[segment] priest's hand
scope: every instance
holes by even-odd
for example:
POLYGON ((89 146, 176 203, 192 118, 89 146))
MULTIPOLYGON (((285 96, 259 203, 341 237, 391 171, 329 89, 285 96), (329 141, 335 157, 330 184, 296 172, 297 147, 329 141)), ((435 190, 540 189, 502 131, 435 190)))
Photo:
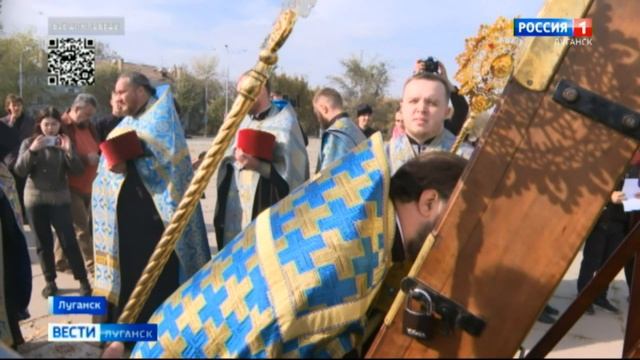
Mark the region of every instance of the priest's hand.
POLYGON ((261 176, 269 178, 270 174, 271 168, 270 164, 259 159, 246 153, 239 148, 235 148, 235 159, 238 165, 241 170, 252 170, 258 172, 261 176))
POLYGON ((112 166, 109 170, 115 173, 121 174, 125 174, 127 169, 126 167, 126 163, 125 162, 121 162, 123 163, 116 164, 112 166))
POLYGON ((259 161, 257 158, 250 155, 246 153, 240 148, 235 148, 235 159, 240 169, 244 169, 257 171, 259 165, 259 161))

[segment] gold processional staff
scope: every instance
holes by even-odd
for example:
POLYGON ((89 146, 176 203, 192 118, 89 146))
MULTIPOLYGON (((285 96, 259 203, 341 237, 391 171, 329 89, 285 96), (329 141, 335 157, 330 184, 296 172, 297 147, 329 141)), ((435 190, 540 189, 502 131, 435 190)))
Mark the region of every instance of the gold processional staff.
POLYGON ((175 247, 177 241, 182 234, 206 187, 235 135, 242 120, 249 111, 278 58, 276 53, 285 42, 292 30, 298 15, 306 18, 315 4, 315 0, 290 0, 285 2, 285 8, 281 13, 264 45, 259 55, 259 60, 255 66, 241 82, 239 91, 230 111, 227 115, 210 148, 207 152, 169 224, 165 229, 160 240, 155 249, 121 315, 118 320, 119 323, 133 323, 146 302, 162 271, 175 247))

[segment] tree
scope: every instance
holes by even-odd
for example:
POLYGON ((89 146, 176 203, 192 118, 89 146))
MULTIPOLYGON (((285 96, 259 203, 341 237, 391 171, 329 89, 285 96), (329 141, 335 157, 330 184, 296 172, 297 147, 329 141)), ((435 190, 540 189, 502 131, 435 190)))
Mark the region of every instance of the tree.
MULTIPOLYGON (((207 110, 208 110, 208 121, 207 134, 210 135, 216 134, 219 129, 224 121, 225 111, 225 103, 224 94, 222 94, 222 87, 220 87, 219 95, 210 100, 207 110)), ((230 92, 229 97, 230 107, 233 100, 230 92)))
POLYGON ((206 102, 207 135, 214 134, 222 123, 224 108, 224 102, 221 83, 218 79, 216 70, 218 63, 217 57, 200 57, 193 60, 190 69, 183 69, 173 85, 175 93, 175 97, 181 109, 181 117, 186 133, 191 134, 203 134, 204 130, 205 110, 205 100, 206 102), (205 88, 206 90, 206 100, 205 97, 205 88))
POLYGON ((205 125, 205 108, 206 110, 206 129, 207 135, 215 133, 221 124, 223 116, 223 112, 218 105, 222 96, 222 86, 217 77, 218 58, 212 56, 202 56, 194 59, 191 64, 190 71, 186 69, 175 83, 176 94, 176 98, 182 110, 182 119, 187 133, 203 133, 205 125))
POLYGON ((115 51, 110 48, 108 44, 98 41, 97 40, 95 53, 96 65, 94 79, 94 84, 83 87, 81 91, 94 95, 98 103, 97 114, 109 114, 111 111, 110 101, 112 92, 119 75, 118 69, 116 61, 121 59, 120 55, 115 51))
POLYGON ((375 105, 374 122, 374 127, 382 132, 389 137, 391 135, 393 128, 395 124, 395 114, 400 104, 400 100, 392 98, 386 97, 377 102, 375 105))
POLYGON ((340 62, 345 69, 342 76, 329 76, 330 80, 337 85, 342 94, 344 101, 346 110, 355 116, 355 110, 358 104, 365 103, 371 105, 374 111, 372 123, 374 127, 384 132, 392 127, 392 119, 397 107, 397 100, 389 99, 385 97, 390 82, 389 69, 389 65, 385 62, 372 60, 366 64, 361 57, 353 56, 340 62))
POLYGON ((204 115, 206 109, 206 135, 215 134, 222 123, 224 115, 224 104, 222 99, 222 105, 220 105, 223 91, 223 87, 217 76, 217 69, 219 62, 216 56, 202 56, 194 59, 191 66, 195 77, 200 80, 204 88, 204 92, 201 103, 202 107, 201 113, 203 118, 202 123, 204 127, 204 115))
POLYGON ((112 50, 108 44, 96 40, 96 46, 95 57, 96 61, 106 60, 108 61, 121 59, 121 56, 114 50, 112 50))
POLYGON ((110 103, 111 95, 118 77, 119 75, 117 66, 110 61, 102 61, 96 63, 95 80, 94 84, 83 87, 82 91, 85 92, 90 93, 96 97, 98 104, 97 112, 100 114, 109 114, 111 111, 110 103))
POLYGON ((181 109, 181 118, 185 126, 185 133, 191 133, 198 131, 202 131, 203 126, 204 102, 204 82, 196 78, 189 71, 184 71, 174 84, 175 98, 181 109))
MULTIPOLYGON (((2 97, 9 93, 19 94, 20 61, 22 57, 23 97, 28 110, 32 112, 46 105, 51 105, 63 111, 68 107, 79 92, 86 92, 94 94, 98 101, 98 113, 110 113, 109 99, 118 74, 116 66, 110 61, 119 57, 117 53, 109 48, 107 44, 96 42, 96 57, 97 61, 94 86, 86 86, 80 89, 74 87, 48 86, 47 54, 40 40, 30 33, 21 33, 0 39, 0 91, 2 97)), ((4 112, 3 106, 0 114, 4 112)))
POLYGON ((192 70, 195 77, 202 79, 213 79, 216 75, 216 70, 218 66, 218 59, 214 56, 201 56, 194 59, 191 65, 192 70))
POLYGON ((376 62, 372 61, 366 65, 363 60, 364 59, 353 56, 352 57, 341 61, 341 63, 344 68, 344 74, 341 76, 331 76, 330 79, 341 89, 347 108, 353 109, 360 103, 374 103, 385 96, 390 80, 388 66, 384 61, 376 62))
MULTIPOLYGON (((3 101, 5 95, 10 93, 19 94, 20 90, 20 62, 22 65, 22 93, 26 107, 33 107, 43 103, 49 97, 47 93, 50 89, 47 85, 46 55, 39 41, 30 33, 20 33, 0 39, 0 93, 3 101)), ((4 106, 1 106, 2 110, 0 112, 4 114, 4 106)))

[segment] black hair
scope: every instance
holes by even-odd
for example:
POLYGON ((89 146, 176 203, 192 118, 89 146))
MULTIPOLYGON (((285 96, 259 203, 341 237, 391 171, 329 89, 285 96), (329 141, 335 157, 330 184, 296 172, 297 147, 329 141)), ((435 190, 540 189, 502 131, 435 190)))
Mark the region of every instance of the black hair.
POLYGON ((119 76, 119 78, 125 78, 129 79, 130 83, 137 87, 141 87, 152 97, 156 97, 156 90, 151 84, 148 78, 143 74, 139 72, 134 71, 132 72, 125 73, 119 76))
POLYGON ((418 201, 423 191, 427 189, 433 189, 438 192, 439 196, 447 201, 467 164, 467 160, 457 155, 447 152, 435 151, 424 153, 411 160, 398 169, 391 179, 389 194, 391 199, 405 203, 418 201))
POLYGON ((35 119, 35 124, 33 132, 31 139, 35 139, 38 136, 43 134, 40 125, 42 121, 46 118, 51 118, 55 119, 60 123, 60 127, 59 134, 64 134, 65 132, 62 125, 62 121, 60 112, 56 108, 52 106, 48 106, 41 109, 37 112, 35 119))

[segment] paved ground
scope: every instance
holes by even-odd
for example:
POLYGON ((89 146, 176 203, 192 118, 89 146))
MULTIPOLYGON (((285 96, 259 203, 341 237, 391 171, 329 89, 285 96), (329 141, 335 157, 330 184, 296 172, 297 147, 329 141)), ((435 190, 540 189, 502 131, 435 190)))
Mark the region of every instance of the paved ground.
MULTIPOLYGON (((595 315, 584 315, 548 357, 557 358, 584 358, 621 357, 622 345, 628 304, 627 300, 628 292, 622 274, 618 274, 610 289, 609 297, 613 304, 623 310, 620 315, 614 315, 597 308, 595 315)), ((44 281, 37 258, 32 234, 27 227, 28 241, 34 277, 33 292, 29 309, 32 318, 20 323, 26 342, 18 351, 27 357, 58 357, 71 358, 98 357, 99 349, 93 344, 46 343, 48 323, 90 323, 90 317, 85 315, 65 316, 48 316, 48 302, 39 294, 44 286, 44 281)), ((576 281, 581 257, 579 253, 549 303, 563 312, 576 295, 576 281)), ((213 229, 211 225, 215 202, 215 194, 214 190, 215 178, 213 178, 205 192, 206 198, 201 201, 209 236, 210 244, 214 249, 214 238, 213 229)), ((57 282, 63 294, 78 294, 79 285, 70 274, 59 274, 57 282)), ((550 326, 537 322, 523 344, 526 350, 531 348, 550 326)), ((193 156, 207 149, 212 139, 190 139, 189 145, 193 156)), ((318 144, 317 139, 311 139, 309 149, 312 168, 314 170, 318 144)))

